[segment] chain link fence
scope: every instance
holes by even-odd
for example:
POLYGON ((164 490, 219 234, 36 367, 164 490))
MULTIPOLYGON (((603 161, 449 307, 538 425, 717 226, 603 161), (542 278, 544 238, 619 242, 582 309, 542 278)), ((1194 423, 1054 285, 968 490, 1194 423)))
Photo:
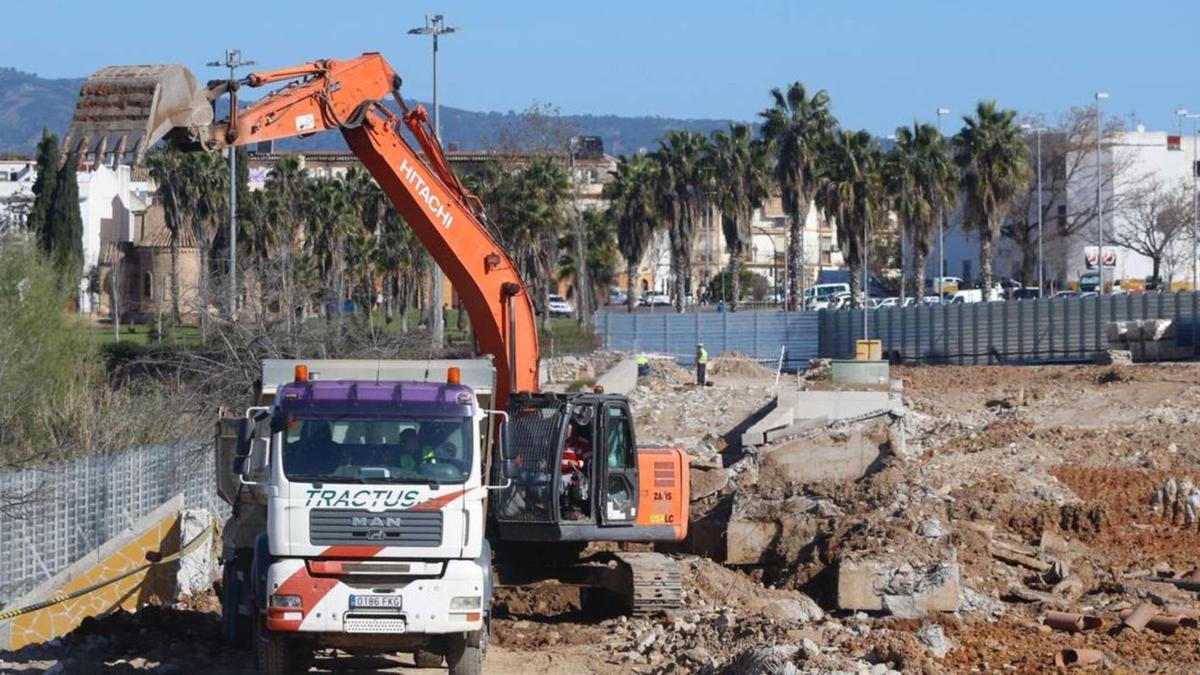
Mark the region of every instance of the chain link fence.
POLYGON ((141 448, 108 455, 80 458, 69 462, 0 473, 0 583, 0 604, 7 604, 98 547, 177 494, 183 494, 187 508, 203 508, 224 517, 229 510, 216 493, 214 459, 210 443, 190 442, 169 446, 141 448))

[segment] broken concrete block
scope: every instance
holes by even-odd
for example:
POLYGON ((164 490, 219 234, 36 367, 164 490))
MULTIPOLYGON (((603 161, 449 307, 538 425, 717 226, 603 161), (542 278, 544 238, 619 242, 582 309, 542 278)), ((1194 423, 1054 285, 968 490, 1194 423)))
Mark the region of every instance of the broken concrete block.
POLYGON ((1176 331, 1173 319, 1146 319, 1138 322, 1140 339, 1144 341, 1152 341, 1171 340, 1175 339, 1176 331))
POLYGON ((839 564, 838 579, 838 604, 841 609, 856 610, 886 610, 893 615, 904 618, 918 618, 932 612, 952 612, 958 610, 960 587, 960 567, 955 562, 940 562, 918 567, 881 561, 843 561, 839 564))
POLYGON ((817 532, 817 502, 806 497, 796 496, 779 499, 765 499, 758 496, 749 497, 739 494, 735 498, 727 529, 726 542, 726 563, 738 565, 745 564, 760 564, 775 561, 796 559, 801 551, 815 539, 817 532))
POLYGON ((1109 343, 1121 343, 1130 340, 1131 321, 1114 321, 1105 324, 1105 334, 1109 343))
POLYGON ((1111 348, 1105 351, 1098 352, 1093 355, 1093 361, 1099 365, 1130 365, 1134 362, 1131 352, 1127 349, 1122 348, 1118 349, 1111 348))
POLYGON ((848 427, 843 433, 825 432, 785 442, 762 453, 760 459, 763 470, 774 472, 789 482, 806 483, 828 480, 842 481, 862 478, 879 465, 882 457, 892 446, 892 417, 884 415, 848 427))

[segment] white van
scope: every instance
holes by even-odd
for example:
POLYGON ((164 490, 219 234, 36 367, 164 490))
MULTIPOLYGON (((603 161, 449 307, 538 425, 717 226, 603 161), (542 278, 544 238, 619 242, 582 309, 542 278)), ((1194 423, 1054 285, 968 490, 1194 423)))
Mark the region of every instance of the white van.
POLYGON ((805 309, 814 310, 829 308, 831 304, 830 302, 833 297, 843 293, 847 294, 851 291, 848 283, 827 283, 806 287, 803 292, 804 302, 805 309))

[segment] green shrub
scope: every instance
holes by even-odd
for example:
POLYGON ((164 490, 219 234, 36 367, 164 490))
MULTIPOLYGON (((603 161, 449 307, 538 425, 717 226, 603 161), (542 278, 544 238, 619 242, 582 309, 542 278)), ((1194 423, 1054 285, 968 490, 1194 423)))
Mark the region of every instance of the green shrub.
POLYGON ((102 381, 103 373, 93 345, 86 332, 66 310, 74 296, 73 284, 62 282, 59 274, 32 242, 20 234, 0 238, 0 330, 0 460, 9 465, 33 458, 57 456, 62 448, 70 446, 77 437, 79 415, 89 408, 93 388, 102 381))

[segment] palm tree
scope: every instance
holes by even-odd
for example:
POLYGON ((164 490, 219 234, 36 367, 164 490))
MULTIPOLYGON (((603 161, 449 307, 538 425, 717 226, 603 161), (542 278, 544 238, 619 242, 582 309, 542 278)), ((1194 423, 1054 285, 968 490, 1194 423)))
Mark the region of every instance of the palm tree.
POLYGON ((179 267, 179 256, 180 236, 184 226, 184 211, 186 207, 182 199, 180 180, 181 176, 180 167, 183 154, 170 144, 162 144, 147 154, 146 159, 150 175, 157 185, 157 194, 163 205, 165 223, 168 229, 170 252, 170 284, 172 299, 171 307, 173 323, 181 323, 179 267))
MULTIPOLYGON (((923 294, 926 259, 931 247, 932 236, 938 226, 939 215, 951 207, 954 197, 958 174, 949 153, 949 145, 945 138, 933 125, 913 123, 912 127, 901 127, 896 130, 896 141, 885 161, 885 179, 900 225, 901 241, 911 241, 914 296, 920 298, 923 294)), ((901 259, 901 299, 908 285, 908 268, 901 259)))
POLYGON ((345 191, 336 179, 321 178, 309 180, 301 194, 307 224, 305 245, 308 256, 316 262, 322 287, 321 302, 326 311, 331 305, 340 314, 341 303, 345 298, 345 280, 347 243, 354 235, 359 225, 353 208, 345 191))
POLYGON ((591 287, 587 289, 593 298, 598 298, 604 290, 614 281, 617 257, 618 255, 614 223, 610 212, 589 208, 580 211, 580 216, 584 238, 583 247, 576 247, 576 228, 570 228, 560 242, 561 254, 558 265, 558 280, 582 278, 577 274, 578 264, 576 259, 578 250, 583 250, 585 254, 587 272, 585 277, 591 287))
POLYGON ((984 297, 988 298, 992 287, 994 260, 993 248, 1015 196, 1026 187, 1029 177, 1028 147, 1017 122, 1015 110, 1000 110, 993 99, 979 102, 974 116, 964 116, 964 126, 953 140, 955 160, 960 170, 960 183, 964 198, 964 226, 978 231, 980 242, 980 274, 984 297))
POLYGON ((851 301, 854 306, 859 306, 862 300, 861 275, 866 259, 866 241, 871 228, 877 226, 886 215, 886 207, 882 186, 881 164, 882 160, 881 148, 868 131, 851 132, 839 130, 827 150, 818 174, 817 205, 836 220, 839 247, 851 272, 851 301))
POLYGON ((609 202, 610 219, 616 222, 617 247, 626 264, 627 292, 627 311, 632 313, 635 303, 636 283, 640 262, 655 235, 656 223, 654 183, 657 165, 644 155, 620 156, 612 181, 605 185, 604 190, 609 202))
POLYGON ((790 220, 790 228, 787 252, 787 267, 792 271, 788 283, 788 297, 793 301, 802 300, 802 288, 807 279, 803 237, 805 221, 817 190, 815 175, 820 164, 823 149, 827 144, 837 124, 829 110, 829 95, 822 89, 810 97, 802 83, 793 82, 785 92, 779 89, 772 89, 774 105, 759 114, 764 120, 762 132, 775 151, 775 177, 781 191, 782 205, 790 220))
POLYGON ((537 157, 521 168, 510 170, 492 162, 467 178, 468 187, 490 208, 484 215, 485 224, 493 235, 509 253, 531 292, 534 305, 541 311, 544 328, 549 329, 549 316, 546 306, 561 236, 567 224, 566 209, 570 194, 568 176, 560 163, 549 157, 537 157))
POLYGON ((706 159, 709 154, 707 137, 698 132, 682 131, 670 131, 660 143, 660 148, 654 153, 658 165, 656 190, 661 212, 668 216, 668 230, 671 252, 671 265, 674 276, 674 300, 676 311, 682 313, 684 309, 684 301, 690 291, 691 259, 695 226, 706 202, 705 193, 710 179, 706 159))
POLYGON ((722 230, 729 253, 729 276, 732 288, 731 311, 736 311, 740 295, 740 279, 742 258, 752 238, 752 221, 754 212, 769 195, 770 181, 770 167, 767 146, 761 141, 754 139, 752 130, 747 124, 731 124, 728 132, 718 131, 714 133, 710 159, 718 201, 722 214, 722 230))

